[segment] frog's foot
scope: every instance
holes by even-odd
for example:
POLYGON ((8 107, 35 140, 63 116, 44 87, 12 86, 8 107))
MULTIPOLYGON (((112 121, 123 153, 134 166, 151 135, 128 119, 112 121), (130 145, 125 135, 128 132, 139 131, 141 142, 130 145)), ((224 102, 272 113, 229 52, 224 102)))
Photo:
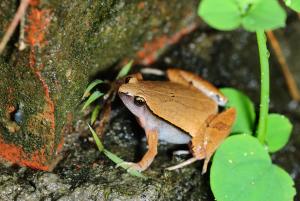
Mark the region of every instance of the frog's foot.
POLYGON ((141 167, 138 163, 128 162, 123 162, 119 163, 115 166, 118 167, 122 167, 126 169, 128 171, 132 170, 136 170, 136 171, 140 172, 144 170, 145 169, 141 167))
POLYGON ((169 170, 173 170, 181 168, 190 164, 198 160, 197 158, 193 157, 181 163, 174 166, 172 166, 165 169, 169 170))
POLYGON ((171 153, 174 155, 180 156, 183 155, 187 155, 191 154, 190 151, 186 150, 178 150, 171 153))
POLYGON ((207 156, 204 161, 204 162, 202 169, 201 175, 202 173, 202 175, 206 173, 208 164, 210 160, 211 156, 207 156))

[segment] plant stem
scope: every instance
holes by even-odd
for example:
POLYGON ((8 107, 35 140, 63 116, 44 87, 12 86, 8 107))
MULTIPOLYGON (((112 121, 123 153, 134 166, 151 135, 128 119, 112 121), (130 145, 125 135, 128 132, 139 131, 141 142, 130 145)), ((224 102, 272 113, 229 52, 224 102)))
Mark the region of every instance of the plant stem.
POLYGON ((259 51, 260 64, 261 72, 261 89, 260 108, 259 119, 257 128, 256 133, 258 140, 263 144, 264 144, 266 136, 267 121, 268 117, 269 103, 269 79, 270 81, 269 74, 269 64, 268 60, 269 54, 266 44, 266 38, 265 34, 263 30, 258 30, 260 31, 256 31, 258 47, 259 51))
POLYGON ((0 42, 0 56, 4 50, 5 47, 8 42, 13 34, 20 20, 25 14, 27 8, 29 4, 29 0, 22 0, 18 9, 14 17, 14 18, 8 28, 1 41, 0 42))
POLYGON ((275 35, 272 31, 267 31, 267 37, 273 49, 279 63, 288 88, 290 94, 293 100, 298 101, 300 101, 300 92, 298 88, 297 84, 290 69, 285 57, 283 54, 283 52, 278 40, 275 35))

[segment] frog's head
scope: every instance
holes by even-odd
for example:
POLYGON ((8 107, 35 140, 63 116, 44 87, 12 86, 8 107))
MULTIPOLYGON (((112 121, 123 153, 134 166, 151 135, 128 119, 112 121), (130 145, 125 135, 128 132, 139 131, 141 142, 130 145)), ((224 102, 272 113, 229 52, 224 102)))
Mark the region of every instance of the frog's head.
POLYGON ((142 117, 144 116, 146 111, 148 110, 145 98, 143 97, 143 93, 141 88, 140 88, 136 82, 128 82, 128 83, 121 85, 118 92, 120 98, 125 105, 134 115, 138 117, 142 117))

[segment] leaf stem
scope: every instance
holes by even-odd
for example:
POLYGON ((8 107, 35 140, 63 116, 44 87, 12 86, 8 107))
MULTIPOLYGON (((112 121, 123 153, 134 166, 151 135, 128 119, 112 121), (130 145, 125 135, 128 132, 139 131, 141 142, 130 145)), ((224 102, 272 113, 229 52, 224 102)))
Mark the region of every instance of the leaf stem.
POLYGON ((258 140, 263 144, 264 144, 266 136, 266 131, 268 114, 269 106, 269 93, 270 89, 269 84, 270 80, 269 73, 269 60, 268 62, 269 53, 266 44, 266 38, 265 34, 263 30, 260 30, 256 31, 258 47, 259 51, 260 64, 261 74, 261 91, 260 106, 259 119, 257 128, 256 133, 258 140))

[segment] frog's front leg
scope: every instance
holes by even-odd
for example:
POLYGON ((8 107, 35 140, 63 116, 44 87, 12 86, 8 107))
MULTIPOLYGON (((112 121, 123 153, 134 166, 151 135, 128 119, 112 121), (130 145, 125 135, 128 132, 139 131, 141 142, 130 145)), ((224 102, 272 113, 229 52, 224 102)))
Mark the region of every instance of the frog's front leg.
POLYGON ((141 160, 137 163, 125 162, 121 164, 129 165, 128 166, 128 168, 134 169, 138 171, 143 171, 147 169, 151 164, 157 154, 158 138, 158 132, 155 130, 145 130, 146 134, 148 146, 148 150, 147 151, 141 160))
POLYGON ((223 106, 227 103, 227 99, 216 87, 206 80, 195 74, 187 71, 176 69, 168 69, 167 71, 167 75, 170 81, 182 84, 182 85, 191 86, 195 88, 214 100, 215 101, 216 101, 218 105, 223 106))
POLYGON ((142 171, 148 168, 154 159, 157 154, 158 138, 158 134, 157 130, 145 130, 146 134, 148 146, 148 150, 147 151, 143 157, 138 164, 141 168, 141 172, 142 171))

